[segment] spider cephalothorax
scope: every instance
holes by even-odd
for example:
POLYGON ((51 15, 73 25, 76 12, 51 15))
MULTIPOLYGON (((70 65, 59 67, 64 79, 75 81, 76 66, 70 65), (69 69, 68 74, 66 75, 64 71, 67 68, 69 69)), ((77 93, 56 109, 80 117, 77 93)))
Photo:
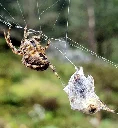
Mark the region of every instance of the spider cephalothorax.
POLYGON ((11 27, 9 27, 9 29, 7 33, 7 35, 5 31, 4 30, 5 39, 9 47, 12 49, 13 53, 17 54, 22 56, 22 62, 25 66, 38 71, 43 71, 47 69, 49 66, 52 69, 56 76, 60 79, 60 78, 55 70, 54 66, 49 62, 47 57, 45 53, 45 52, 49 46, 50 44, 50 40, 48 39, 47 45, 44 47, 42 47, 40 43, 41 41, 41 36, 42 36, 41 34, 37 36, 33 36, 30 38, 28 38, 29 34, 29 32, 27 32, 27 25, 24 29, 24 37, 21 41, 21 44, 18 50, 17 48, 16 50, 15 46, 12 45, 10 38, 10 33, 11 27))

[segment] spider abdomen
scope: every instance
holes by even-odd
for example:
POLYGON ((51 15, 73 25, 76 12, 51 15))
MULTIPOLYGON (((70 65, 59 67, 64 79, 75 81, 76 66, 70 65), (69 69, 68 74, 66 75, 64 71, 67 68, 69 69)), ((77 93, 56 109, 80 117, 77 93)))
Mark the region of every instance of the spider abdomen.
POLYGON ((46 70, 49 66, 49 62, 46 56, 41 53, 39 53, 39 56, 35 56, 34 54, 34 56, 30 56, 26 58, 23 59, 23 63, 28 67, 35 70, 40 71, 38 70, 42 71, 46 70))

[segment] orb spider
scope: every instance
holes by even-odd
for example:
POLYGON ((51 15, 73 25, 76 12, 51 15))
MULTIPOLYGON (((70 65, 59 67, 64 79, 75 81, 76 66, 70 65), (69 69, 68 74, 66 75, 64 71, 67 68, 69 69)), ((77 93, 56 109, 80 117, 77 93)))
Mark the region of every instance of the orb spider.
POLYGON ((49 47, 51 41, 48 38, 47 42, 47 45, 44 47, 41 46, 40 41, 41 43, 41 38, 42 34, 40 34, 37 36, 33 36, 30 38, 28 38, 29 34, 29 32, 27 30, 27 25, 24 29, 24 37, 21 41, 21 45, 20 45, 19 49, 16 49, 13 45, 10 38, 10 34, 11 26, 10 26, 7 33, 4 30, 4 33, 5 39, 9 47, 12 49, 13 53, 18 54, 16 55, 21 55, 22 57, 22 62, 25 66, 38 71, 43 71, 50 67, 56 76, 60 79, 59 75, 58 74, 55 69, 55 68, 50 62, 47 57, 45 52, 49 47))

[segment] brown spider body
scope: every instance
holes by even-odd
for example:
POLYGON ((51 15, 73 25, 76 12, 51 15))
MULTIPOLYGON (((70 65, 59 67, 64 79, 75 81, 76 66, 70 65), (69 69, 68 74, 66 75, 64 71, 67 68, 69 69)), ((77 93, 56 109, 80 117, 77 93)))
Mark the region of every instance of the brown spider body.
POLYGON ((35 41, 33 41, 34 39, 32 38, 30 39, 25 42, 25 44, 23 43, 21 43, 20 49, 21 49, 23 54, 22 61, 22 62, 25 66, 38 71, 43 71, 47 69, 49 67, 50 63, 47 58, 46 54, 42 52, 44 50, 40 51, 39 51, 37 47, 38 47, 40 46, 41 48, 41 45, 37 46, 37 44, 35 44, 36 39, 35 41))
POLYGON ((41 53, 38 55, 34 54, 34 56, 25 57, 25 55, 22 59, 22 63, 25 65, 27 66, 25 67, 30 67, 32 69, 39 71, 39 70, 42 71, 46 70, 49 66, 49 61, 48 61, 46 56, 45 56, 41 53), (42 62, 43 59, 43 64, 42 62))
POLYGON ((46 49, 48 48, 50 44, 50 40, 48 38, 48 42, 46 46, 44 47, 41 46, 40 41, 41 35, 36 36, 32 36, 32 37, 28 39, 29 32, 28 34, 27 29, 27 27, 24 28, 24 37, 21 41, 21 44, 19 49, 16 49, 12 44, 10 38, 10 32, 11 28, 10 26, 7 35, 5 31, 4 30, 5 39, 9 47, 12 49, 13 53, 17 54, 22 56, 22 62, 25 66, 38 71, 43 71, 47 69, 49 66, 52 69, 56 76, 60 79, 60 78, 55 70, 54 66, 49 62, 47 57, 45 53, 46 49))

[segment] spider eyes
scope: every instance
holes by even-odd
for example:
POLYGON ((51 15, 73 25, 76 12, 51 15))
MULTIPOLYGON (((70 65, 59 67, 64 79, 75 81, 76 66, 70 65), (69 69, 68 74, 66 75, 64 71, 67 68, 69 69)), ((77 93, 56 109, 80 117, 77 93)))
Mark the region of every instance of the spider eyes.
POLYGON ((39 42, 41 40, 38 38, 34 38, 35 40, 39 42))

